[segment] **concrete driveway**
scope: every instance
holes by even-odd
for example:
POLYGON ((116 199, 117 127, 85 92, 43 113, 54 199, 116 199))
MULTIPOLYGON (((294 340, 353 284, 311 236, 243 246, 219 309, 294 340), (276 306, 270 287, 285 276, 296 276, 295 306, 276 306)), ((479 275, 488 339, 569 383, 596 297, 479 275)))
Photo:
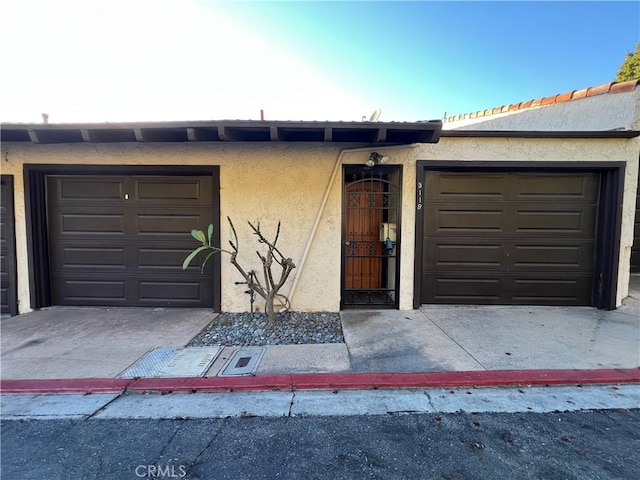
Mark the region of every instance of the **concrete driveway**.
MULTIPOLYGON (((598 369, 637 368, 640 364, 640 276, 633 276, 632 293, 621 308, 609 312, 587 307, 425 306, 419 310, 343 311, 341 315, 345 344, 267 346, 258 374, 288 373, 433 372, 553 369, 598 369)), ((3 318, 1 325, 1 379, 114 378, 154 347, 183 347, 218 315, 208 309, 110 308, 52 307, 11 318, 3 318)), ((226 348, 207 375, 214 375, 228 357, 226 348)))
POLYGON ((341 313, 344 334, 353 372, 417 372, 487 370, 575 369, 632 368, 640 367, 640 276, 632 276, 631 294, 616 311, 605 311, 587 307, 477 306, 424 306, 419 310, 402 312, 394 311, 345 311, 341 313))
POLYGON ((209 309, 121 308, 53 307, 1 320, 1 379, 23 379, 115 377, 153 347, 183 347, 218 315, 209 309))

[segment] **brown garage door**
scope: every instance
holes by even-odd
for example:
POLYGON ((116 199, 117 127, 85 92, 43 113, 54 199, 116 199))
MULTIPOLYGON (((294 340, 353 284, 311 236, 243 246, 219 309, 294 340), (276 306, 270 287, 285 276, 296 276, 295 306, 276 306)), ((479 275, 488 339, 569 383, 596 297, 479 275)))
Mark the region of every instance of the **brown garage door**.
POLYGON ((640 273, 640 177, 639 181, 636 199, 635 221, 634 224, 634 234, 632 250, 631 255, 631 272, 636 273, 640 273))
POLYGON ((530 304, 557 305, 589 305, 591 301, 595 221, 599 187, 599 175, 594 173, 489 173, 425 172, 425 196, 421 296, 421 303, 530 304))
POLYGON ((51 175, 47 181, 47 198, 52 300, 55 305, 146 306, 179 306, 192 307, 213 305, 213 278, 211 272, 201 276, 198 265, 183 271, 181 267, 183 259, 196 244, 189 233, 192 228, 204 228, 213 221, 213 190, 211 176, 117 176, 51 175))
POLYGON ((13 315, 17 314, 16 287, 16 266, 14 226, 13 189, 13 177, 3 175, 0 180, 0 295, 0 313, 13 315))

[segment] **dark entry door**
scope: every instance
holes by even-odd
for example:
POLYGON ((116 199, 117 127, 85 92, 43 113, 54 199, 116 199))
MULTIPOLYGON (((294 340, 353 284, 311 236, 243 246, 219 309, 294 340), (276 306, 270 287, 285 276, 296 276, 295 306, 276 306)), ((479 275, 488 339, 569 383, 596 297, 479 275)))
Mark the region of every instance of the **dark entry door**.
POLYGON ((1 175, 0 192, 0 305, 2 314, 17 315, 16 280, 15 222, 13 203, 13 176, 1 175))
POLYGON ((47 177, 47 198, 51 285, 53 303, 58 305, 141 306, 164 306, 207 307, 213 305, 213 277, 210 271, 201 276, 198 264, 182 271, 182 261, 196 243, 189 233, 192 228, 206 229, 208 224, 213 222, 213 189, 211 176, 185 176, 147 175, 129 176, 107 175, 52 175, 47 177))
POLYGON ((375 168, 349 167, 345 169, 343 191, 343 253, 342 308, 361 306, 398 307, 398 283, 399 219, 400 171, 398 167, 375 168))
POLYGON ((441 172, 425 172, 421 303, 531 304, 554 305, 590 305, 593 280, 595 224, 599 197, 600 174, 594 173, 441 172))

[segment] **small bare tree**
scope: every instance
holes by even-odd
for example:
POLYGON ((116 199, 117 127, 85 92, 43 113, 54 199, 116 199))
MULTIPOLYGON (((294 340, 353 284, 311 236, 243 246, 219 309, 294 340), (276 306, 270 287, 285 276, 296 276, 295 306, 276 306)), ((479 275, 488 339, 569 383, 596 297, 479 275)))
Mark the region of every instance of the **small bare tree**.
POLYGON ((238 246, 238 237, 231 219, 227 217, 232 233, 233 239, 229 241, 232 250, 221 249, 212 245, 213 224, 209 224, 207 235, 201 230, 192 230, 191 235, 202 244, 192 251, 185 259, 183 263, 183 270, 187 268, 193 259, 203 252, 209 252, 202 264, 201 271, 202 272, 208 260, 216 253, 226 253, 230 255, 230 263, 239 271, 248 287, 262 297, 265 301, 268 318, 268 328, 274 328, 276 316, 274 302, 277 297, 282 295, 278 294, 279 290, 286 282, 295 265, 291 258, 285 258, 276 245, 280 234, 280 221, 278 224, 274 240, 270 241, 262 234, 259 221, 256 225, 248 223, 253 232, 258 238, 258 242, 265 245, 267 249, 266 254, 262 255, 259 251, 255 251, 262 264, 264 285, 252 269, 248 272, 237 262, 238 246), (275 263, 280 266, 280 274, 279 278, 274 277, 272 270, 275 263))

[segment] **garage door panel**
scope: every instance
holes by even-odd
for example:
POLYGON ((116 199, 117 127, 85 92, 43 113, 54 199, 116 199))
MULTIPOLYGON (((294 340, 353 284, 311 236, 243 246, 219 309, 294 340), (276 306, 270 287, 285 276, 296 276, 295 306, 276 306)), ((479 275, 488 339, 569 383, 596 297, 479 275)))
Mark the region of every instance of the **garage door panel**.
POLYGON ((552 271, 556 270, 567 271, 581 271, 589 273, 592 271, 593 261, 593 241, 588 241, 578 242, 571 244, 563 244, 556 241, 555 245, 550 242, 536 244, 530 240, 525 243, 516 243, 511 250, 510 258, 511 260, 510 265, 514 270, 523 269, 534 271, 537 270, 552 271))
POLYGON ((137 214, 135 223, 138 234, 143 235, 183 236, 197 226, 201 225, 209 215, 204 213, 202 214, 183 214, 141 213, 137 214))
POLYGON ((81 246, 77 247, 71 246, 62 247, 62 255, 57 255, 54 257, 55 263, 51 263, 54 270, 67 269, 74 270, 80 268, 94 268, 99 269, 110 268, 125 269, 125 250, 123 247, 117 248, 110 248, 86 246, 81 246))
POLYGON ((502 174, 475 174, 453 173, 442 173, 441 175, 428 177, 425 183, 425 196, 427 200, 437 201, 452 202, 458 201, 462 202, 466 202, 470 200, 477 201, 496 201, 501 202, 505 200, 506 182, 506 175, 502 174))
POLYGON ((599 188, 598 175, 594 174, 556 174, 516 174, 515 178, 513 200, 519 202, 547 203, 548 202, 568 204, 575 203, 593 203, 597 201, 599 188))
POLYGON ((569 209, 558 206, 549 206, 546 208, 519 208, 514 216, 516 216, 514 233, 525 233, 529 235, 564 236, 569 235, 573 237, 580 236, 592 237, 595 226, 595 206, 589 206, 582 208, 577 208, 569 209))
POLYGON ((584 305, 590 303, 590 293, 591 279, 590 275, 584 276, 561 278, 557 278, 546 276, 534 277, 530 276, 517 277, 513 278, 512 296, 513 302, 517 304, 568 305, 584 305))
POLYGON ((596 205, 577 205, 567 206, 561 205, 527 206, 506 204, 502 205, 489 205, 478 203, 466 205, 440 203, 426 204, 424 209, 426 217, 423 233, 428 236, 444 236, 455 235, 472 237, 498 235, 563 237, 592 236, 595 226, 596 205))
POLYGON ((560 276, 527 274, 522 276, 515 273, 508 274, 481 272, 451 272, 434 276, 429 276, 427 282, 422 287, 422 294, 428 303, 494 304, 535 305, 584 305, 590 303, 590 285, 591 279, 590 275, 576 276, 560 276))
POLYGON ((425 172, 425 185, 433 190, 426 195, 423 213, 423 232, 421 296, 422 303, 534 304, 563 305, 590 305, 591 299, 595 228, 600 175, 588 173, 475 173, 425 172), (500 196, 497 188, 503 188, 500 196))
POLYGON ((135 199, 143 204, 148 203, 152 203, 155 205, 202 205, 206 206, 211 205, 213 198, 212 182, 211 178, 201 177, 172 177, 170 181, 163 177, 151 177, 140 179, 134 179, 133 184, 133 190, 135 193, 135 199))
POLYGON ((8 265, 8 248, 5 247, 4 242, 1 242, 0 253, 0 275, 3 280, 7 273, 8 265))
POLYGON ((506 240, 497 238, 493 239, 481 239, 442 237, 432 238, 426 237, 425 241, 432 247, 423 250, 423 270, 425 274, 442 270, 467 270, 474 271, 485 270, 506 271, 511 270, 555 273, 561 271, 584 272, 588 273, 592 272, 593 256, 593 240, 533 239, 514 238, 506 240))
POLYGON ((65 305, 126 305, 127 303, 125 280, 112 279, 96 280, 89 278, 80 278, 74 277, 70 278, 60 275, 53 287, 54 296, 65 305))
POLYGON ((459 270, 464 269, 499 269, 504 268, 507 257, 503 244, 494 240, 449 237, 426 239, 432 247, 423 250, 423 267, 424 271, 443 269, 459 270))
POLYGON ((125 235, 125 216, 121 214, 82 214, 62 213, 54 217, 52 224, 54 235, 67 235, 67 234, 96 236, 96 234, 121 235, 125 235))
MULTIPOLYGON (((176 273, 182 274, 183 273, 192 275, 189 277, 199 279, 203 277, 200 272, 202 264, 206 255, 202 254, 192 261, 190 265, 183 271, 182 266, 183 261, 193 250, 193 245, 187 247, 178 249, 152 248, 141 248, 137 249, 137 257, 136 261, 137 269, 140 275, 148 274, 159 275, 172 275, 175 277, 176 273)), ((213 266, 212 262, 208 262, 203 271, 205 276, 213 273, 213 266)))
POLYGON ((428 303, 474 303, 478 304, 487 303, 495 303, 499 302, 502 289, 502 278, 495 276, 492 278, 480 275, 472 275, 456 276, 453 272, 452 274, 440 276, 429 276, 429 281, 423 284, 422 289, 423 298, 427 299, 428 303))
POLYGON ((504 209, 494 207, 490 208, 482 206, 461 206, 446 204, 431 204, 425 209, 426 213, 432 221, 425 223, 425 235, 437 235, 466 234, 470 235, 483 234, 494 234, 503 232, 505 227, 506 222, 504 209))
MULTIPOLYGON (((199 300, 203 296, 203 286, 202 282, 194 281, 179 281, 168 279, 161 281, 154 279, 152 280, 143 280, 139 282, 139 298, 141 303, 156 304, 160 301, 170 298, 173 305, 182 304, 190 304, 199 300)), ((205 284, 204 288, 208 288, 205 284)))
POLYGON ((119 201, 123 198, 125 190, 125 177, 108 177, 100 178, 83 176, 71 177, 53 177, 48 186, 49 196, 55 198, 59 204, 72 203, 76 203, 81 200, 92 203, 98 203, 108 200, 115 200, 119 201))

